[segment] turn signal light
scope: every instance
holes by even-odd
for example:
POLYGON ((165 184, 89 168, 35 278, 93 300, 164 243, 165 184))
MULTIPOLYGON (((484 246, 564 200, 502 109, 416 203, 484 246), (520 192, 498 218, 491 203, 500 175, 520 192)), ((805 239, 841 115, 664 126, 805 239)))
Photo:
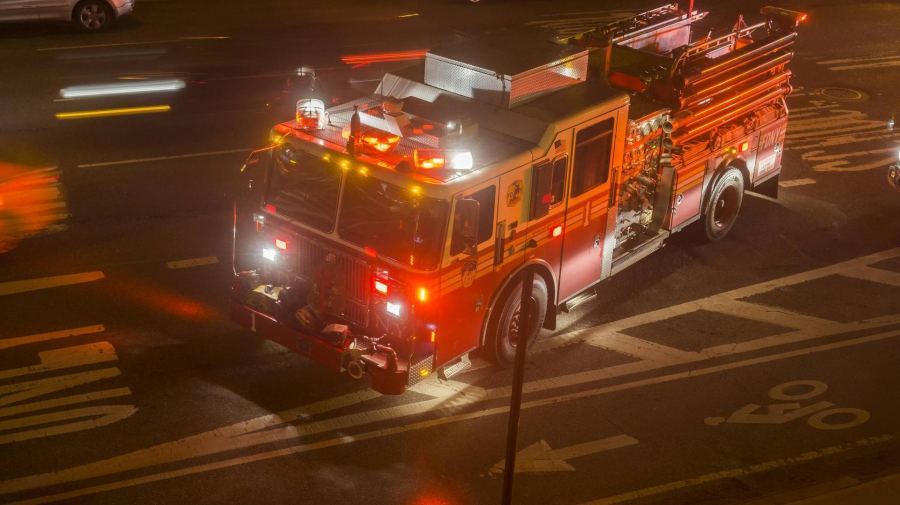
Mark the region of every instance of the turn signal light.
POLYGON ((744 152, 748 150, 749 148, 749 143, 748 141, 744 141, 741 145, 740 148, 740 152, 744 152))
POLYGON ((279 239, 275 239, 275 246, 279 249, 285 251, 287 250, 287 242, 283 240, 279 239))
POLYGON ((418 300, 422 302, 423 302, 427 301, 428 295, 428 291, 424 288, 419 288, 417 295, 418 300))
POLYGON ((383 294, 387 294, 388 290, 388 288, 387 284, 381 281, 377 280, 375 282, 375 288, 378 292, 383 294))
POLYGON ((552 233, 551 234, 553 238, 560 237, 558 236, 562 235, 563 229, 563 225, 559 225, 552 229, 552 233))

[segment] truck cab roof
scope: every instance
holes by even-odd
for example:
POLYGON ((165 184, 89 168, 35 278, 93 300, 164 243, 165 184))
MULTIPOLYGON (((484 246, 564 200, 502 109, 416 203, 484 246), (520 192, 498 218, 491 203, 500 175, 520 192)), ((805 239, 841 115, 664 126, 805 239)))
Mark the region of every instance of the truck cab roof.
POLYGON ((409 118, 444 124, 450 117, 464 122, 462 135, 454 141, 454 148, 471 151, 474 164, 471 170, 457 172, 448 170, 402 173, 395 170, 399 161, 412 160, 415 149, 438 149, 440 143, 429 134, 403 136, 390 156, 366 155, 356 156, 355 164, 366 163, 366 170, 377 171, 378 177, 396 185, 417 185, 426 196, 446 199, 466 188, 498 175, 497 169, 502 171, 526 164, 547 153, 557 132, 630 103, 629 95, 599 79, 591 79, 573 84, 510 108, 457 94, 425 83, 425 63, 420 63, 384 76, 375 93, 328 109, 328 122, 323 129, 297 131, 292 120, 275 127, 285 137, 283 142, 324 153, 338 151, 351 165, 353 158, 346 154, 347 140, 341 133, 349 124, 356 107, 364 124, 378 123, 379 118, 364 111, 377 110, 390 96, 404 101, 403 111, 409 118), (294 142, 306 140, 304 147, 294 142))

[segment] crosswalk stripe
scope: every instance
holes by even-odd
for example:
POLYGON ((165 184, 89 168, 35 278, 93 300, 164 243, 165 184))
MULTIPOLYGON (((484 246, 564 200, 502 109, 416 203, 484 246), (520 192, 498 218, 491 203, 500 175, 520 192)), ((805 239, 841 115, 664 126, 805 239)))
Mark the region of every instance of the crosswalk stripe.
POLYGON ((33 343, 63 338, 101 332, 105 331, 103 324, 83 327, 51 332, 20 337, 0 340, 0 350, 33 343))
POLYGON ((96 281, 104 278, 103 272, 98 271, 33 279, 0 283, 0 296, 26 292, 81 283, 96 281))

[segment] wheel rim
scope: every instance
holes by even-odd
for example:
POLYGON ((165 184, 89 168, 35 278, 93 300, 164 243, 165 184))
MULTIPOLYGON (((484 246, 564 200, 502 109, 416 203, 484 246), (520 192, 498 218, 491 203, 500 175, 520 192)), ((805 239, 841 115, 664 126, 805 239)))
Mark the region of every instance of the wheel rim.
POLYGON ((90 29, 99 29, 106 23, 106 11, 96 4, 91 4, 84 7, 81 11, 80 16, 80 20, 83 26, 90 29))
MULTIPOLYGON (((516 307, 510 320, 507 333, 509 344, 515 349, 518 340, 521 324, 521 310, 522 304, 520 303, 516 307)), ((534 312, 536 309, 536 300, 532 295, 531 299, 532 313, 532 317, 534 317, 534 312)))
POLYGON ((727 226, 734 216, 737 208, 738 196, 737 189, 733 186, 727 186, 720 195, 716 203, 714 213, 714 222, 716 226, 721 228, 727 226))

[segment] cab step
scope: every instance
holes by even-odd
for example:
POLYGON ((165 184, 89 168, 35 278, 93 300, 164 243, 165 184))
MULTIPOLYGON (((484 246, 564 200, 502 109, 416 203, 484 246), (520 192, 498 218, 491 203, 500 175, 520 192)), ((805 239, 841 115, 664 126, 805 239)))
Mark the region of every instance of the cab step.
POLYGON ((575 296, 561 305, 561 312, 568 313, 578 306, 588 302, 597 297, 597 293, 594 287, 591 288, 575 296))
POLYGON ((443 380, 449 380, 453 377, 471 368, 472 364, 469 358, 469 354, 467 353, 458 358, 457 362, 452 362, 452 364, 444 366, 439 373, 439 377, 443 380))

